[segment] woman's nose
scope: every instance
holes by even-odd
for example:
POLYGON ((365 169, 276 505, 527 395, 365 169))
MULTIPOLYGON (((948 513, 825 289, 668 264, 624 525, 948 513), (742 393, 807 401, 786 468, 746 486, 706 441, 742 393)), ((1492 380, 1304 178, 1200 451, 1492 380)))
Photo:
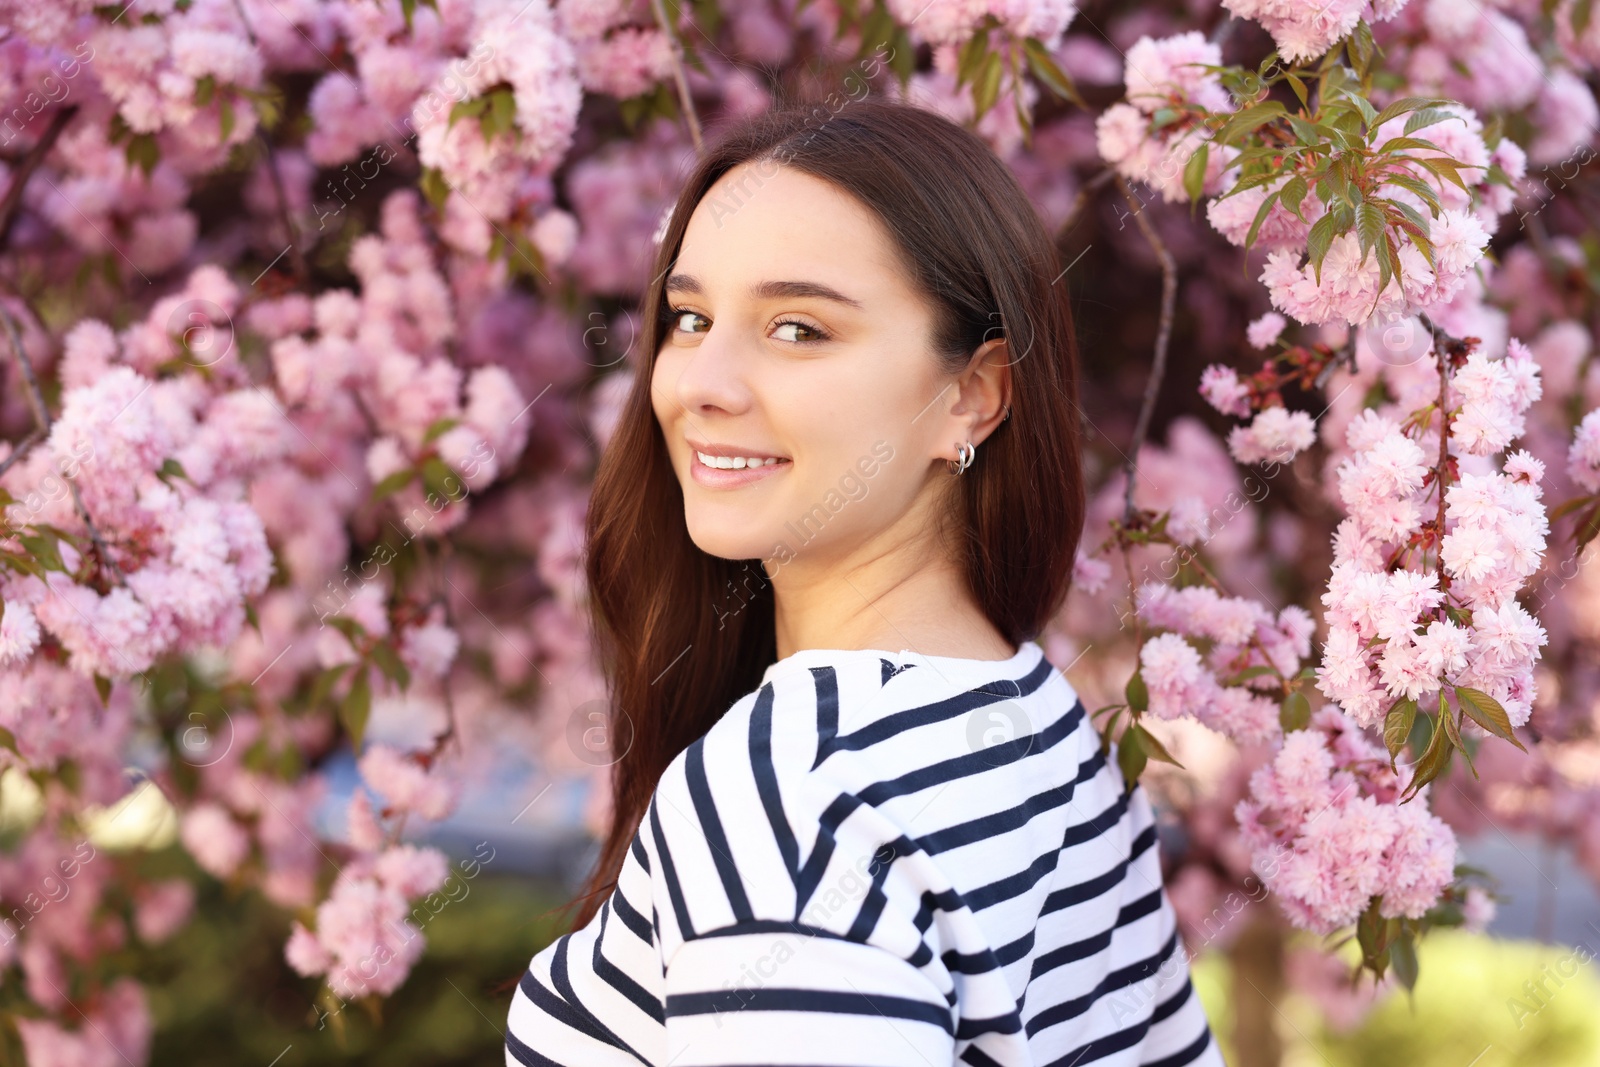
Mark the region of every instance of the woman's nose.
POLYGON ((690 415, 716 412, 737 414, 749 407, 751 391, 747 377, 749 370, 748 353, 742 354, 742 343, 733 331, 713 326, 693 348, 684 353, 672 388, 678 402, 690 415))

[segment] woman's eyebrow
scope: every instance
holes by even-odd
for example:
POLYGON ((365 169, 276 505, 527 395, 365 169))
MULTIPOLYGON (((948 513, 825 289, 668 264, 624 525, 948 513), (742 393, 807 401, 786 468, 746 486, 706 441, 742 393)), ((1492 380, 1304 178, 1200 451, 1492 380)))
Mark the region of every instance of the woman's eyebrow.
MULTIPOLYGON (((749 292, 754 299, 800 298, 809 297, 833 301, 858 310, 864 309, 864 304, 822 283, 807 281, 777 281, 769 280, 751 284, 749 292)), ((665 290, 703 295, 705 290, 699 279, 692 275, 681 273, 672 273, 665 281, 665 290)))

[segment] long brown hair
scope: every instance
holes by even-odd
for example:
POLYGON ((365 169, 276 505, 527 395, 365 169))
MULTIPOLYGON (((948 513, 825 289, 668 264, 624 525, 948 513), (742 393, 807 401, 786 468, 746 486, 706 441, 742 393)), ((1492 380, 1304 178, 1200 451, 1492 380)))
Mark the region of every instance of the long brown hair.
POLYGON ((615 729, 627 746, 612 768, 613 821, 583 895, 575 926, 587 924, 611 889, 662 773, 671 761, 757 685, 776 655, 772 590, 759 561, 715 558, 693 544, 682 517, 684 501, 651 401, 650 383, 665 327, 664 281, 696 205, 719 177, 739 164, 773 160, 845 189, 878 215, 935 311, 933 354, 950 374, 964 369, 981 343, 1002 335, 1012 368, 1011 417, 994 428, 959 481, 960 514, 952 517, 972 590, 990 621, 1013 645, 1037 637, 1065 599, 1086 510, 1080 452, 1076 343, 1057 251, 1040 217, 1008 168, 977 135, 929 110, 872 96, 835 111, 808 105, 786 105, 732 126, 699 159, 672 208, 643 303, 642 358, 612 437, 600 460, 587 512, 585 570, 599 656, 609 682, 615 729))

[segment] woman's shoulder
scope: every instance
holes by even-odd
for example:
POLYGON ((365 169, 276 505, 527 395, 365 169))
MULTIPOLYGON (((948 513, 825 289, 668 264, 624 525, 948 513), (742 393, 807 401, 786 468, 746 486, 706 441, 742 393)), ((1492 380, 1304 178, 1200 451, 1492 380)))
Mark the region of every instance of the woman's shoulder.
MULTIPOLYGON (((1009 661, 954 660, 866 650, 807 650, 771 665, 757 688, 738 700, 716 724, 675 759, 660 780, 640 835, 651 855, 665 858, 651 868, 672 909, 684 936, 753 918, 794 921, 842 885, 873 882, 888 859, 902 876, 915 873, 916 828, 909 814, 921 805, 917 795, 989 766, 997 730, 1030 749, 1028 738, 1075 728, 1082 711, 1075 692, 1034 642, 1025 642, 1009 661), (938 781, 921 782, 935 763, 938 781)), ((932 892, 940 876, 930 869, 921 875, 932 892)), ((843 912, 821 916, 839 921, 842 933, 850 924, 843 912)))

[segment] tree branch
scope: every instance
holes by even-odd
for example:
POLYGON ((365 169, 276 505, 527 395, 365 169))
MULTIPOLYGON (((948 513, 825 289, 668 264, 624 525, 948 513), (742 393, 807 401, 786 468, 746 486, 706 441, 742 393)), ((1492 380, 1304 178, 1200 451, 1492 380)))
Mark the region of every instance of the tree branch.
MULTIPOLYGON (((36 440, 49 434, 52 424, 34 369, 21 341, 15 320, 8 310, 0 306, 0 321, 4 326, 26 388, 25 393, 36 422, 36 430, 29 440, 36 440)), ((66 482, 73 499, 77 513, 84 524, 101 562, 114 576, 119 584, 126 585, 126 579, 111 554, 107 545, 90 516, 74 479, 67 478, 66 482)))
POLYGON ((652 8, 656 19, 671 43, 675 84, 697 155, 703 154, 703 142, 700 124, 687 82, 682 56, 682 46, 673 27, 669 22, 662 0, 652 0, 652 8))
POLYGON ((1175 260, 1145 216, 1124 178, 1118 175, 1116 182, 1123 195, 1134 208, 1134 218, 1161 263, 1163 278, 1161 309, 1153 361, 1130 449, 1125 456, 1126 477, 1124 519, 1126 523, 1132 523, 1136 510, 1134 503, 1137 455, 1145 440, 1164 375, 1174 313, 1177 284, 1175 260))
POLYGON ((49 125, 32 148, 28 151, 14 171, 11 184, 0 204, 0 247, 4 246, 9 236, 9 231, 21 202, 23 192, 27 184, 78 109, 78 105, 72 104, 56 111, 49 125))
POLYGON ((1115 170, 1107 167, 1085 182, 1080 188, 1067 214, 1057 229, 1057 241, 1065 237, 1093 192, 1116 176, 1115 170))
MULTIPOLYGON (((308 289, 310 281, 309 267, 299 244, 298 228, 292 219, 273 144, 262 129, 258 120, 255 134, 265 150, 268 174, 273 187, 280 217, 289 246, 290 257, 299 285, 308 289)), ((258 44, 253 28, 241 0, 234 0, 235 9, 253 46, 258 44)))

